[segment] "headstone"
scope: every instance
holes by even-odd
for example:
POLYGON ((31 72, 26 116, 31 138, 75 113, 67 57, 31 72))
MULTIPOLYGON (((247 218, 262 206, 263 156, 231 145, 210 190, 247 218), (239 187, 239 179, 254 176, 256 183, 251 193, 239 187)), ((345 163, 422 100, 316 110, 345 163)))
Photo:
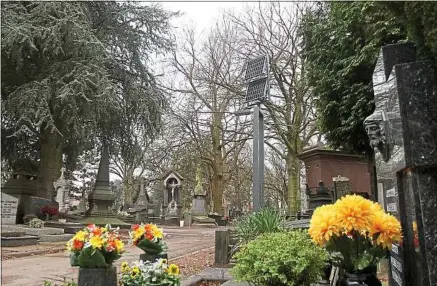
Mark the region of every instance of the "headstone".
POLYGON ((11 224, 16 224, 17 216, 18 200, 16 197, 6 194, 2 192, 1 195, 1 221, 2 225, 11 224))
POLYGON ((191 214, 195 216, 197 215, 206 216, 208 213, 206 207, 207 204, 205 199, 205 195, 194 195, 193 199, 192 204, 191 214))
POLYGON ((340 176, 332 178, 334 187, 334 201, 335 201, 346 195, 351 193, 352 192, 352 188, 350 183, 349 178, 345 177, 340 176))
POLYGON ((411 43, 382 46, 373 77, 376 111, 365 120, 365 125, 372 147, 376 149, 375 156, 376 170, 379 188, 383 190, 385 210, 395 216, 401 221, 404 239, 402 245, 394 244, 390 254, 390 285, 419 285, 426 286, 437 285, 437 90, 435 69, 430 62, 415 62, 415 49, 411 43))

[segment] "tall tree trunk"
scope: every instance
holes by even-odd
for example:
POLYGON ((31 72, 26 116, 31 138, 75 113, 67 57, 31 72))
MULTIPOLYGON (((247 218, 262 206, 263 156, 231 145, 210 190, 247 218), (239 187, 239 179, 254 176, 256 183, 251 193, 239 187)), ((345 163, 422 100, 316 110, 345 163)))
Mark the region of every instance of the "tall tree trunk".
POLYGON ((136 192, 135 186, 135 182, 134 178, 133 171, 127 171, 125 175, 123 180, 124 196, 125 204, 133 204, 134 197, 136 192))
POLYGON ((290 153, 287 157, 287 172, 288 180, 287 184, 288 192, 288 211, 290 215, 296 214, 300 209, 300 160, 296 158, 292 155, 290 153))
POLYGON ((224 168, 223 155, 221 141, 221 114, 213 114, 212 135, 213 161, 213 165, 212 172, 213 170, 212 179, 212 183, 211 187, 213 200, 213 211, 220 214, 224 214, 223 204, 222 199, 223 199, 224 185, 224 180, 223 176, 224 168))
POLYGON ((60 135, 56 132, 52 132, 48 129, 46 129, 41 133, 42 137, 40 140, 40 159, 39 182, 39 189, 37 195, 44 198, 53 199, 55 195, 53 183, 59 178, 61 174, 60 170, 62 166, 62 139, 60 135))

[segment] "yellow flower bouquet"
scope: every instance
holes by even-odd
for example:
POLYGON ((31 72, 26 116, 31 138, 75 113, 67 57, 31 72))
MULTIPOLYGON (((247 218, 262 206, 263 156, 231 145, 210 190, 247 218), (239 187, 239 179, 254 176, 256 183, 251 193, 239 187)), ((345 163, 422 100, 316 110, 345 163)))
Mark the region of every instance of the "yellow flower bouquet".
POLYGON ((122 286, 144 285, 153 286, 176 286, 180 285, 179 268, 176 264, 168 264, 166 259, 160 259, 153 263, 148 261, 144 262, 143 261, 135 262, 130 265, 126 262, 122 262, 121 269, 122 274, 120 282, 122 286))
POLYGON ((321 246, 323 246, 330 252, 333 263, 350 273, 357 273, 368 267, 374 267, 379 260, 387 255, 387 250, 391 249, 393 243, 400 243, 402 238, 400 222, 393 216, 384 212, 380 205, 357 195, 347 195, 333 204, 321 206, 315 210, 310 222, 309 234, 314 242, 321 246))
POLYGON ((85 228, 77 232, 74 236, 67 244, 67 250, 70 251, 70 260, 71 266, 78 266, 82 268, 105 268, 111 266, 114 261, 121 257, 124 248, 124 244, 120 239, 118 233, 118 229, 113 229, 108 225, 105 227, 100 227, 93 225, 89 225, 85 228))
POLYGON ((138 247, 148 254, 157 255, 163 253, 167 250, 167 246, 163 240, 163 231, 154 224, 137 224, 132 226, 132 230, 130 233, 130 239, 134 245, 138 247))

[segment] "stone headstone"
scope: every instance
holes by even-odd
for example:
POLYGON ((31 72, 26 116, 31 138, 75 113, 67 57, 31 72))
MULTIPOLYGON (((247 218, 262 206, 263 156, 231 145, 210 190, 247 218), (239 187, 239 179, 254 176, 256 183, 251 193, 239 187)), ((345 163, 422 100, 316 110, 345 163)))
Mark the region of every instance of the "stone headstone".
POLYGON ((351 193, 352 191, 351 182, 350 184, 349 178, 345 177, 340 176, 332 178, 334 187, 334 200, 340 199, 342 197, 346 195, 351 193))
POLYGON ((375 161, 379 189, 383 190, 385 210, 395 216, 401 221, 404 239, 402 245, 394 244, 390 254, 390 285, 421 285, 426 286, 437 285, 437 90, 435 69, 430 62, 415 62, 415 49, 411 43, 384 46, 381 50, 373 76, 376 110, 364 122, 372 146, 375 150, 375 161))
POLYGON ((195 195, 193 198, 192 205, 191 214, 195 216, 198 215, 205 216, 209 213, 207 213, 205 196, 203 195, 195 195))
POLYGON ((2 225, 11 224, 16 224, 17 216, 18 203, 18 199, 16 197, 6 194, 2 192, 1 195, 1 221, 2 225))

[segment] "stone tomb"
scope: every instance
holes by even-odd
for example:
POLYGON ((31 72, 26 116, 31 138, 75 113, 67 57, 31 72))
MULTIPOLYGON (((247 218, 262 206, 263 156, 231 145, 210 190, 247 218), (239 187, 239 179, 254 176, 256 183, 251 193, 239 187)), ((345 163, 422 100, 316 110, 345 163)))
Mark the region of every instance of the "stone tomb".
POLYGON ((430 62, 415 62, 415 49, 411 43, 382 46, 373 76, 376 111, 365 120, 365 127, 370 139, 370 144, 375 150, 375 158, 378 187, 382 191, 385 210, 395 216, 401 221, 404 239, 402 245, 394 245, 390 253, 390 272, 389 285, 415 285, 428 286, 437 285, 437 93, 435 69, 430 62))

